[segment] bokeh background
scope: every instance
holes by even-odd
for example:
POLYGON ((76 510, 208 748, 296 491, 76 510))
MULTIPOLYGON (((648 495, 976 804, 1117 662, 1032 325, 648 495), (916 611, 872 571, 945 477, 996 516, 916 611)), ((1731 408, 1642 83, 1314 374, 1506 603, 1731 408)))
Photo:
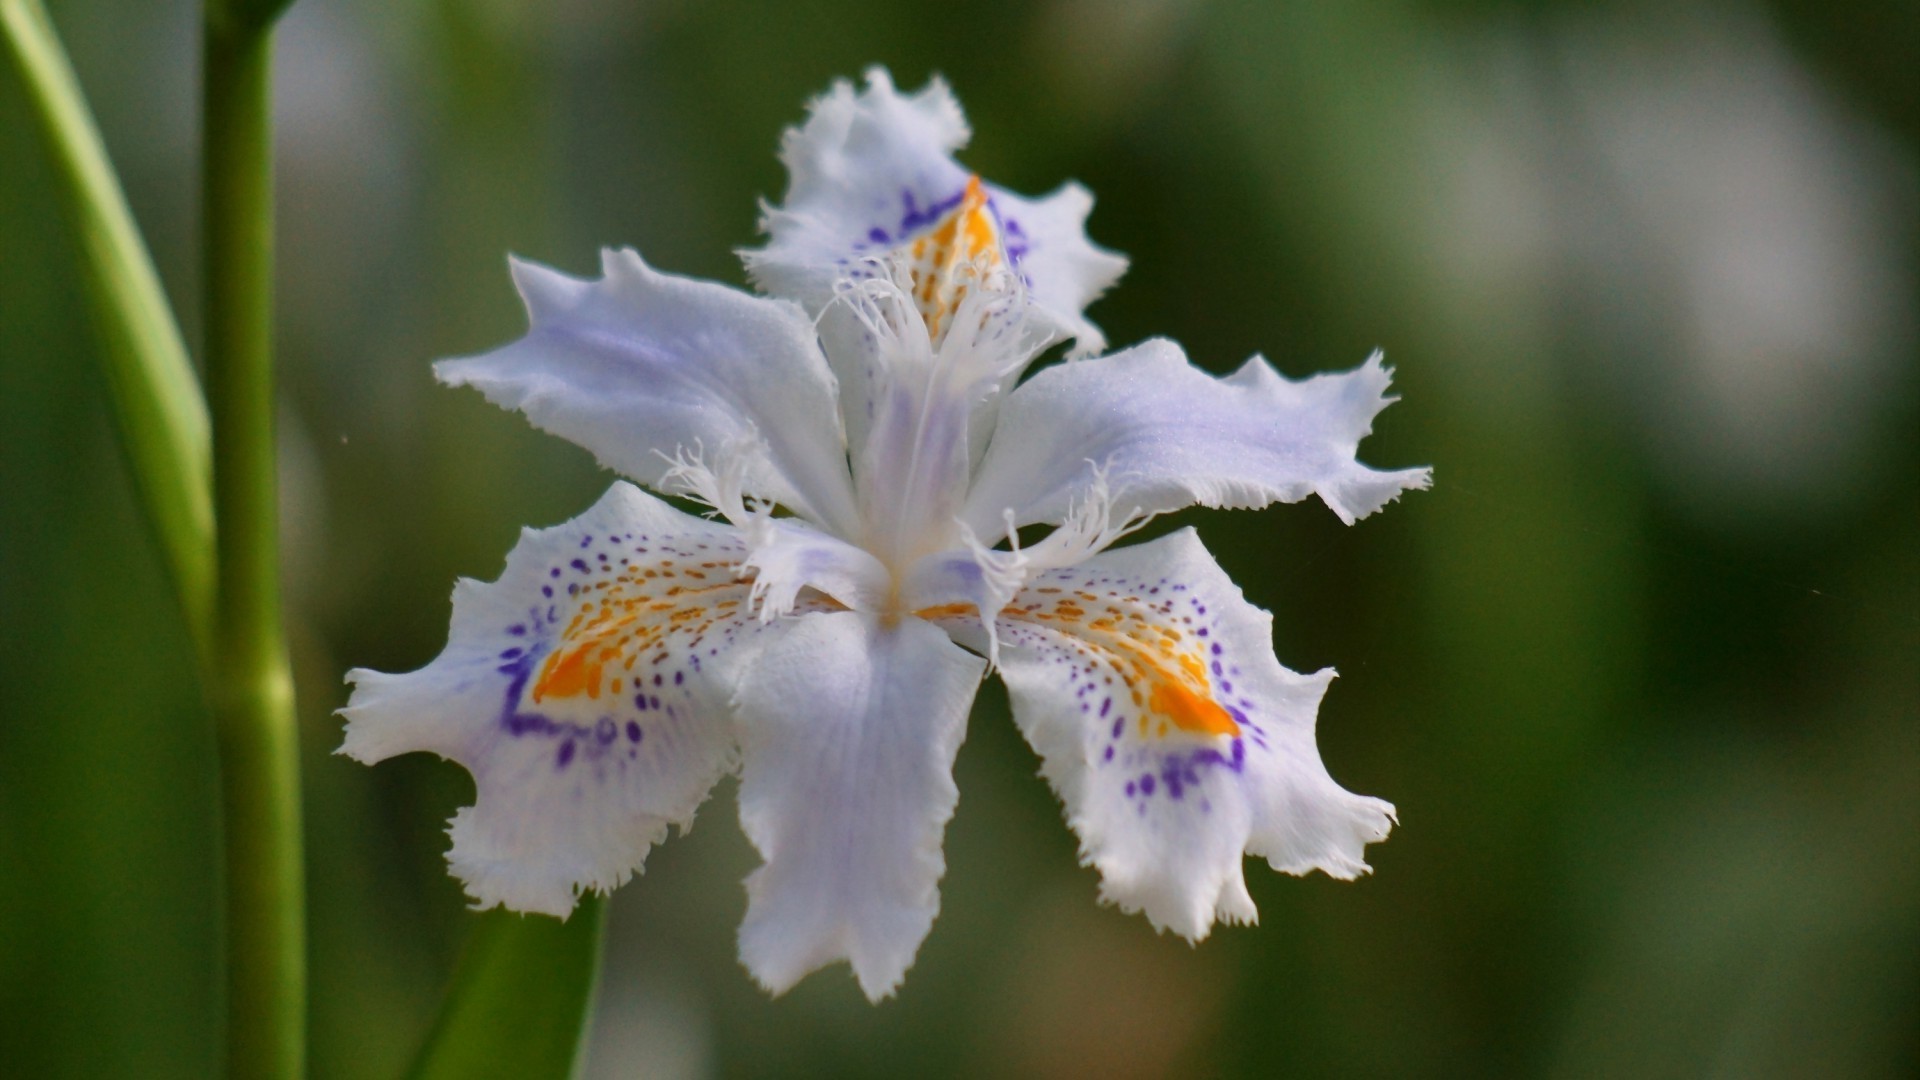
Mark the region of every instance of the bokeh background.
MULTIPOLYGON (((961 758, 941 914, 898 998, 869 1007, 841 966, 769 1001, 736 964, 733 941, 754 856, 736 827, 731 784, 617 896, 586 1075, 1915 1076, 1920 1062, 1920 17, 1911 3, 1245 3, 1150 0, 965 3, 298 0, 279 39, 285 556, 305 749, 316 1076, 395 1076, 420 1042, 472 917, 442 865, 444 819, 472 793, 461 769, 419 756, 368 769, 335 756, 346 667, 418 667, 443 641, 453 578, 496 576, 519 528, 574 516, 610 482, 584 452, 429 377, 428 361, 502 343, 525 325, 503 265, 509 251, 585 274, 602 244, 634 244, 659 267, 740 283, 732 248, 756 243, 756 200, 783 192, 775 140, 830 79, 885 62, 906 87, 943 72, 974 120, 973 169, 1029 193, 1077 177, 1098 194, 1091 234, 1135 263, 1094 315, 1117 345, 1164 333, 1216 371, 1260 350, 1290 375, 1350 366, 1384 346, 1403 394, 1362 451, 1376 465, 1434 464, 1437 485, 1348 530, 1319 504, 1187 516, 1275 627, 1284 664, 1342 671, 1321 713, 1321 748, 1337 779, 1398 803, 1403 823, 1355 885, 1247 869, 1263 925, 1221 930, 1197 949, 1105 908, 997 688, 983 692, 961 758)), ((15 80, 0 77, 0 1072, 10 1077, 209 1076, 217 1057, 212 743, 183 638, 116 448, 72 252, 15 80)), ((195 5, 69 0, 52 6, 191 339, 196 329, 195 5)))

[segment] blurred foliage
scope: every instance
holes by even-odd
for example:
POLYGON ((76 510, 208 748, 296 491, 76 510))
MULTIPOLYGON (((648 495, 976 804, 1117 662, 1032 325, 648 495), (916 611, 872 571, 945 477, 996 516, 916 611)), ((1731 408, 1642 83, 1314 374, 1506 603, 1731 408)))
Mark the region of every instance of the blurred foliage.
MULTIPOLYGON (((584 452, 429 378, 428 360, 489 348, 524 326, 503 265, 509 251, 584 273, 602 244, 634 244, 658 267, 741 282, 731 249, 755 242, 755 197, 780 195, 777 135, 830 80, 884 62, 906 87, 943 72, 974 121, 973 168, 1028 192, 1076 176, 1099 196, 1090 231, 1135 267, 1093 314, 1118 344, 1165 333, 1215 371, 1262 350, 1290 375, 1355 364, 1379 344, 1396 364, 1401 395, 1363 454, 1380 465, 1435 464, 1436 486, 1349 530, 1318 505, 1190 517, 1252 600, 1275 611, 1281 661, 1343 671, 1322 712, 1321 748, 1340 781, 1397 802, 1404 822, 1357 885, 1247 871, 1264 922, 1191 947, 1104 908, 996 688, 983 692, 960 764, 941 915, 898 999, 870 1008, 841 968, 768 1001, 733 960, 751 852, 733 824, 731 785, 615 899, 588 1075, 1914 1075, 1920 1066, 1920 334, 1914 328, 1920 20, 1911 5, 1302 4, 1071 0, 1018 4, 301 0, 287 17, 279 59, 286 572, 306 751, 316 1076, 398 1076, 422 1043, 474 917, 443 870, 443 822, 472 792, 459 768, 418 758, 367 769, 334 756, 345 667, 414 668, 441 646, 454 576, 494 577, 518 529, 578 514, 608 483, 584 452)), ((79 275, 15 81, 0 78, 0 931, 0 1074, 207 1076, 216 1057, 212 751, 187 642, 116 453, 79 275)), ((194 5, 51 3, 190 340, 194 334, 194 5)))

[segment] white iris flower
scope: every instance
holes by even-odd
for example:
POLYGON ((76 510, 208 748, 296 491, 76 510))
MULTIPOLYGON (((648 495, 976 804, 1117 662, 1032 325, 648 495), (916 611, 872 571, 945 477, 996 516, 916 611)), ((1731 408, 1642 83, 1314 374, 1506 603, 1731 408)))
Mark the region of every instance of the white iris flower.
POLYGON ((582 890, 610 890, 629 878, 672 823, 684 827, 719 777, 739 770, 742 826, 765 861, 750 877, 740 954, 753 975, 774 993, 841 958, 876 1001, 898 986, 938 910, 943 831, 959 796, 950 774, 980 679, 994 666, 1108 900, 1196 941, 1216 922, 1255 919, 1240 867, 1247 852, 1283 871, 1354 878, 1394 820, 1390 803, 1350 793, 1331 780, 1315 748, 1316 709, 1333 673, 1293 674, 1273 657, 1269 615, 1247 603, 1190 530, 1107 551, 1146 517, 1188 506, 1256 507, 1318 495, 1348 523, 1429 480, 1427 469, 1376 472, 1354 458, 1389 384, 1377 356, 1353 371, 1288 382, 1257 357, 1223 380, 1188 365, 1178 345, 1158 339, 1094 360, 1104 341, 1082 311, 1126 265, 1084 237, 1091 196, 1076 184, 1034 200, 980 182, 950 157, 969 137, 959 106, 941 82, 904 96, 876 69, 863 90, 837 83, 782 145, 791 189, 763 222, 771 242, 743 257, 766 297, 654 271, 630 250, 606 252, 597 282, 514 262, 532 326, 526 337, 485 355, 438 364, 443 382, 474 387, 645 486, 706 501, 724 522, 690 516, 622 481, 577 520, 522 535, 497 583, 458 582, 447 649, 424 669, 402 676, 355 669, 343 752, 366 763, 422 749, 462 763, 476 779, 477 802, 452 818, 449 863, 478 905, 566 916, 582 890), (1070 358, 1020 382, 1038 352, 1071 337, 1070 358), (1015 530, 1035 524, 1053 531, 1022 548, 1015 530))

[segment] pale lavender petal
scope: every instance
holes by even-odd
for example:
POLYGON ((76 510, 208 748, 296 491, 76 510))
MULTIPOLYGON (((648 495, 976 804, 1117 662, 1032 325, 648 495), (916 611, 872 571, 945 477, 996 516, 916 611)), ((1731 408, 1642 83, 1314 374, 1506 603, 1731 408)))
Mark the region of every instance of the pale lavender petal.
POLYGON ((535 425, 589 448, 605 466, 657 489, 684 453, 703 451, 744 455, 744 492, 781 503, 836 531, 851 530, 854 514, 835 384, 809 317, 791 303, 758 297, 718 284, 655 272, 631 250, 604 251, 602 279, 579 280, 530 262, 514 261, 513 272, 532 320, 526 337, 479 357, 439 362, 435 372, 448 384, 475 386, 496 404, 523 411, 535 425))
POLYGON ((864 261, 895 256, 915 258, 914 245, 972 210, 975 196, 984 197, 983 223, 990 223, 997 253, 1024 284, 1034 321, 1048 336, 1076 338, 1075 354, 1098 352, 1105 341, 1083 310, 1123 273, 1127 260, 1090 243, 1083 228, 1093 200, 1084 187, 1069 183, 1047 197, 1029 198, 975 180, 952 157, 970 138, 964 115, 946 84, 936 78, 915 94, 898 93, 884 68, 869 69, 864 90, 842 80, 812 104, 807 122, 786 132, 781 154, 791 179, 782 205, 766 207, 762 222, 768 245, 741 253, 752 281, 766 293, 797 301, 821 318, 821 331, 840 386, 852 445, 858 450, 865 438, 870 395, 871 346, 857 320, 836 309, 837 289, 847 278, 865 276, 864 261))
POLYGON ((1371 513, 1406 490, 1427 487, 1431 473, 1425 468, 1379 471, 1358 462, 1356 452, 1378 412, 1394 399, 1385 394, 1391 376, 1377 354, 1353 371, 1317 375, 1297 382, 1285 379, 1257 356, 1230 377, 1216 378, 1190 365, 1177 344, 1159 338, 1107 357, 1067 363, 1039 372, 1003 401, 999 426, 975 479, 963 517, 981 537, 1004 535, 1004 512, 1013 510, 1017 524, 1056 523, 1092 489, 1102 468, 1115 512, 1159 513, 1191 506, 1250 508, 1317 494, 1348 523, 1371 513))
POLYGON ((959 796, 950 774, 984 664, 927 623, 911 617, 885 624, 869 614, 843 612, 808 615, 782 625, 780 636, 760 653, 741 685, 738 702, 744 765, 740 796, 742 825, 765 861, 748 879, 749 908, 741 932, 741 958, 761 983, 778 994, 823 965, 845 958, 870 1000, 888 996, 903 977, 938 911, 943 831, 959 796))

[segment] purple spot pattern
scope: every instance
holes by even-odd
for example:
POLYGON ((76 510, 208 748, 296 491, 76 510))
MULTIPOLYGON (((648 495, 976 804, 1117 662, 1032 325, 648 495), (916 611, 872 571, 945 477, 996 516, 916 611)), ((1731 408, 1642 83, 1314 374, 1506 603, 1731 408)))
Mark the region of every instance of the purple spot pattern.
POLYGON ((512 746, 534 739, 551 747, 546 759, 555 773, 570 778, 582 792, 607 785, 648 784, 648 777, 674 772, 683 757, 711 735, 701 728, 722 712, 725 688, 712 688, 701 676, 703 665, 761 626, 747 611, 750 582, 737 580, 734 568, 745 553, 738 540, 718 533, 681 537, 635 534, 603 535, 586 532, 541 546, 550 558, 531 565, 510 560, 509 571, 492 589, 512 590, 526 607, 494 628, 486 642, 487 678, 498 686, 494 727, 512 746), (610 625, 609 613, 634 615, 625 635, 606 634, 599 639, 616 651, 601 662, 600 694, 549 695, 536 703, 533 692, 551 654, 595 639, 594 627, 610 625), (556 601, 551 580, 567 579, 565 596, 556 601))
MULTIPOLYGON (((866 256, 885 253, 909 243, 919 235, 930 230, 964 201, 965 189, 963 185, 948 195, 929 198, 911 188, 900 189, 898 217, 894 220, 873 223, 852 245, 852 255, 838 260, 840 265, 848 268, 856 277, 867 276, 856 264, 866 256)), ((1032 248, 1032 240, 1019 220, 1007 214, 1002 202, 989 186, 988 206, 1000 226, 1002 245, 1011 268, 1018 273, 1032 248)))

